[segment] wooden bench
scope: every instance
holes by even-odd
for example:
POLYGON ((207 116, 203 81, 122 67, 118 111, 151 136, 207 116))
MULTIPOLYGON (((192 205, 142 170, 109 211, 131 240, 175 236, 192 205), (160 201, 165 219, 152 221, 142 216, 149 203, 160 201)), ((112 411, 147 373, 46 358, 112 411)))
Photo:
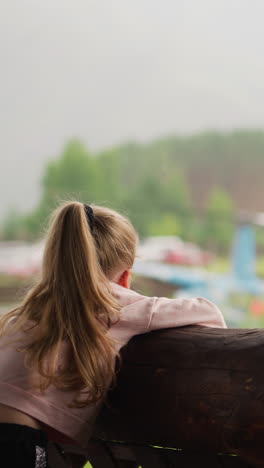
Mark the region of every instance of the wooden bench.
POLYGON ((221 467, 240 468, 264 466, 264 330, 260 329, 212 329, 192 326, 158 331, 133 338, 122 351, 122 363, 115 388, 109 393, 108 400, 98 418, 89 450, 89 459, 94 468, 134 468, 140 465, 144 468, 166 468, 170 467, 185 468, 212 468, 221 467))

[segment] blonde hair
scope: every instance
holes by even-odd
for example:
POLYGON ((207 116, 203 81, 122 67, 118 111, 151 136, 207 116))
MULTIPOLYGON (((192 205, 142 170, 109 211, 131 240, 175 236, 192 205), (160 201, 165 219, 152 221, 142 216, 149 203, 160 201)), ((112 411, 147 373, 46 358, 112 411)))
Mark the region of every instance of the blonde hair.
POLYGON ((113 295, 109 281, 118 270, 131 268, 134 262, 137 239, 137 234, 128 219, 114 211, 104 207, 92 205, 94 217, 92 231, 83 204, 78 202, 66 202, 53 213, 47 236, 43 259, 41 279, 27 295, 20 306, 0 319, 0 334, 14 333, 29 326, 33 328, 33 339, 22 348, 25 353, 25 364, 37 368, 40 378, 39 389, 44 390, 52 384, 61 389, 75 391, 76 395, 71 406, 81 407, 95 402, 103 397, 114 375, 115 359, 115 343, 106 333, 112 322, 118 319, 120 308, 113 295), (65 340, 69 343, 70 356, 62 370, 58 364, 58 358, 61 345, 65 340))

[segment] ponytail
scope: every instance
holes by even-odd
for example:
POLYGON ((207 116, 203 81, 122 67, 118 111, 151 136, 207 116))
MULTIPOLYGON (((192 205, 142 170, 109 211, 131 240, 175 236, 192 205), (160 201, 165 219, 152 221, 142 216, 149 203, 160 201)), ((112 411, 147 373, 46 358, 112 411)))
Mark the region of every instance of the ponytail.
POLYGON ((41 280, 29 293, 20 307, 9 313, 0 320, 0 331, 3 335, 5 328, 15 331, 32 325, 34 339, 22 348, 26 356, 26 364, 37 368, 40 376, 39 389, 44 390, 51 384, 63 390, 74 390, 82 395, 82 399, 74 398, 72 406, 81 407, 95 402, 103 397, 111 380, 114 376, 114 368, 115 344, 106 332, 112 322, 118 319, 119 309, 111 291, 109 282, 102 268, 98 254, 98 245, 91 231, 91 225, 85 211, 85 206, 78 202, 68 202, 56 210, 52 217, 44 252, 41 280), (63 368, 58 365, 61 346, 64 341, 69 343, 69 356, 63 368), (10 321, 10 317, 16 317, 15 321, 10 321))

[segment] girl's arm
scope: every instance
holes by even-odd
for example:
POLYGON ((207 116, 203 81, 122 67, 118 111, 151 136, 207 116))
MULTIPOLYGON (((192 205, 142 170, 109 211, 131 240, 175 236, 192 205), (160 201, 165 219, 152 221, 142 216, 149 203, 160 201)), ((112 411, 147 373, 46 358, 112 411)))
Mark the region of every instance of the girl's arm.
POLYGON ((113 289, 116 297, 120 303, 122 308, 119 320, 110 327, 109 334, 123 346, 133 336, 154 330, 166 328, 179 327, 189 325, 199 325, 208 327, 227 328, 223 316, 218 308, 212 303, 205 298, 185 299, 181 298, 177 299, 150 297, 143 296, 133 291, 115 285, 113 289))
POLYGON ((185 299, 183 298, 178 299, 154 298, 153 302, 148 327, 149 330, 154 330, 164 328, 177 327, 194 324, 210 327, 222 328, 226 328, 226 326, 223 315, 215 304, 204 298, 185 299))

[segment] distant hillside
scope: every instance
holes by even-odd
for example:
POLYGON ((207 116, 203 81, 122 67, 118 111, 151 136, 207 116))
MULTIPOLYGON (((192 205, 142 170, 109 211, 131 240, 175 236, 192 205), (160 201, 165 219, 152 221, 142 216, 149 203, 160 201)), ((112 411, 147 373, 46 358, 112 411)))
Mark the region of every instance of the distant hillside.
POLYGON ((238 208, 248 210, 255 210, 264 211, 264 131, 252 130, 243 130, 224 133, 212 131, 189 136, 170 136, 145 144, 133 143, 115 148, 113 152, 119 160, 118 165, 121 169, 123 180, 128 187, 138 183, 140 179, 144 179, 148 173, 156 173, 158 178, 165 176, 175 169, 181 168, 186 177, 192 197, 192 201, 196 204, 204 204, 210 191, 215 187, 220 187, 230 194, 238 208))
MULTIPOLYGON (((102 203, 122 211, 130 217, 141 237, 152 235, 178 235, 187 240, 193 241, 212 250, 221 252, 226 251, 232 237, 236 210, 264 211, 264 131, 241 130, 227 133, 208 132, 187 136, 171 136, 143 144, 133 142, 107 149, 97 154, 93 154, 79 141, 74 140, 68 143, 58 157, 48 162, 44 170, 41 182, 41 196, 39 202, 33 211, 21 217, 11 212, 4 226, 2 237, 8 239, 30 239, 37 238, 46 224, 48 215, 59 200, 76 198, 83 201, 102 203)), ((264 250, 264 230, 261 235, 264 250)))

